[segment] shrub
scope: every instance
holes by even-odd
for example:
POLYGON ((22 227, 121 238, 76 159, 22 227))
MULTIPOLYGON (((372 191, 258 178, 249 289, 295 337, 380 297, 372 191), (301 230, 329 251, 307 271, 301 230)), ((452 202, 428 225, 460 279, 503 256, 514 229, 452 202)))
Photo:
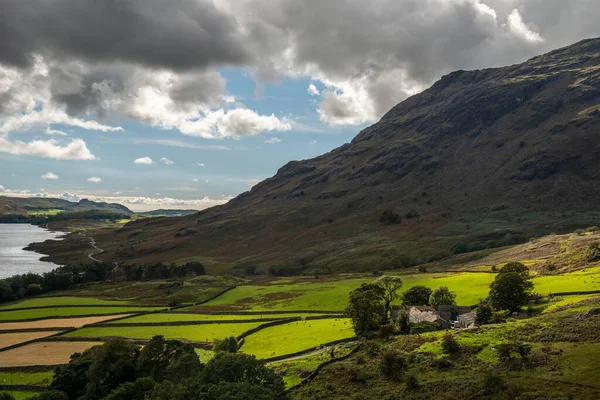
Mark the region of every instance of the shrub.
POLYGON ((589 249, 588 262, 591 262, 600 261, 600 243, 596 242, 591 244, 590 243, 589 249))
POLYGON ((488 324, 492 320, 493 312, 493 311, 489 303, 481 301, 479 304, 476 311, 476 320, 477 324, 481 325, 488 324))
POLYGON ((386 224, 400 224, 401 222, 401 216, 398 214, 390 210, 385 210, 380 218, 380 222, 386 224))
POLYGON ((557 268, 555 264, 551 263, 549 265, 548 263, 545 267, 547 271, 551 271, 551 272, 556 270, 557 268))
POLYGON ((596 232, 600 231, 600 228, 597 226, 591 226, 586 229, 587 232, 596 232))
POLYGON ((579 236, 583 236, 585 234, 585 230, 581 229, 578 229, 573 232, 579 236))
POLYGON ((236 353, 238 349, 237 343, 237 339, 232 336, 224 339, 215 339, 213 345, 213 351, 217 352, 221 352, 236 353))
POLYGON ((499 393, 506 389, 506 385, 503 378, 497 375, 491 373, 487 373, 483 379, 482 385, 483 393, 486 395, 491 395, 499 393))
POLYGON ((392 350, 387 350, 383 355, 382 360, 380 365, 380 369, 383 375, 390 379, 395 379, 399 377, 403 372, 406 367, 406 362, 404 358, 401 354, 397 352, 392 350))
POLYGON ((414 390, 418 388, 419 387, 419 383, 417 375, 414 373, 407 373, 405 377, 405 381, 406 389, 410 390, 414 390))
POLYGON ((452 368, 453 367, 453 363, 447 358, 445 357, 441 357, 443 358, 434 359, 431 363, 431 367, 439 371, 446 371, 452 368))
POLYGON ((415 210, 410 210, 405 216, 406 219, 420 218, 420 214, 415 210))
POLYGON ((514 350, 514 345, 510 343, 504 343, 496 346, 496 350, 498 359, 501 362, 507 362, 511 360, 512 360, 512 353, 514 350))
POLYGON ((366 363, 366 359, 364 355, 362 354, 358 354, 355 359, 356 364, 361 365, 365 364, 366 363))
POLYGON ((371 341, 366 343, 364 347, 366 352, 370 357, 374 357, 378 355, 380 350, 380 347, 378 343, 371 341))
POLYGON ((409 313, 405 310, 401 310, 398 315, 397 322, 398 327, 400 331, 400 332, 405 333, 409 332, 411 326, 409 313))
POLYGON ((452 334, 448 333, 443 336, 442 341, 442 349, 445 354, 454 354, 459 352, 460 350, 460 346, 452 334))
POLYGON ((414 286, 408 290, 403 293, 402 298, 403 304, 419 306, 425 306, 429 304, 429 299, 433 291, 429 288, 424 286, 414 286))
POLYGON ((490 323, 494 324, 507 322, 506 321, 507 319, 507 312, 503 311, 495 311, 494 313, 493 311, 490 321, 490 323))
POLYGON ((393 324, 388 323, 379 327, 379 331, 378 333, 379 337, 385 340, 389 340, 393 335, 395 332, 395 328, 393 324))
POLYGON ((524 361, 528 358, 532 351, 532 346, 528 343, 518 343, 516 346, 516 350, 520 356, 523 361, 524 361))

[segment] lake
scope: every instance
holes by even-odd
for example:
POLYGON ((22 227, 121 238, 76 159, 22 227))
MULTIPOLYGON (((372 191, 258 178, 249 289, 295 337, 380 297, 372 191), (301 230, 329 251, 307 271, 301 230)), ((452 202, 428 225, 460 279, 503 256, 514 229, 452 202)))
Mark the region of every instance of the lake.
POLYGON ((55 263, 39 261, 43 255, 35 252, 23 250, 23 248, 34 242, 42 242, 48 239, 57 239, 65 233, 59 232, 52 232, 34 225, 24 224, 0 224, 0 279, 19 274, 23 274, 28 272, 39 273, 48 272, 57 267, 55 263))

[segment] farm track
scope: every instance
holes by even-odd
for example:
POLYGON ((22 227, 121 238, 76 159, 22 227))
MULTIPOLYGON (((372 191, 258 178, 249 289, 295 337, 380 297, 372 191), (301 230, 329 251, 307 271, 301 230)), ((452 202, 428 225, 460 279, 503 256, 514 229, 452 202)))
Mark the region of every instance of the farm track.
POLYGON ((102 261, 94 257, 94 254, 100 254, 104 252, 106 250, 99 248, 96 244, 95 240, 92 236, 90 239, 90 245, 95 249, 99 251, 96 253, 92 252, 88 254, 88 258, 89 258, 93 261, 98 262, 102 262, 102 261))

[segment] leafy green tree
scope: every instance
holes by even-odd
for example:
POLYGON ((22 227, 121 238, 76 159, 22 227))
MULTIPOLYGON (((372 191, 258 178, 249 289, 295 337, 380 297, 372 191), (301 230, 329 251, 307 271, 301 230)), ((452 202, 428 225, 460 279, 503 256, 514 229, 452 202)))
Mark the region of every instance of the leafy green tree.
POLYGON ((397 320, 398 329, 403 333, 408 333, 410 330, 411 325, 409 313, 405 310, 401 310, 398 315, 397 320))
POLYGON ((496 309, 501 310, 518 311, 523 305, 527 304, 533 288, 533 283, 531 282, 528 274, 526 275, 520 272, 501 272, 496 277, 490 286, 489 298, 492 306, 496 309))
POLYGON ((433 291, 429 299, 430 305, 436 308, 436 309, 443 305, 455 305, 456 294, 450 291, 448 287, 444 286, 440 286, 433 291))
POLYGON ((166 341, 163 336, 155 336, 151 340, 140 352, 136 362, 136 377, 145 377, 149 376, 159 383, 168 378, 177 382, 182 379, 193 376, 199 373, 202 367, 192 345, 175 340, 166 341))
POLYGON ((146 398, 146 394, 150 393, 154 389, 155 383, 153 379, 149 377, 140 378, 133 382, 128 382, 121 385, 111 392, 104 400, 143 400, 146 398))
POLYGON ((383 290, 383 298, 386 312, 387 316, 391 316, 391 303, 398 298, 398 291, 402 286, 403 283, 400 277, 394 276, 385 275, 376 280, 376 284, 380 286, 383 290))
POLYGON ((518 352, 524 362, 527 358, 528 358, 532 351, 532 347, 531 344, 527 343, 519 343, 515 346, 516 348, 517 353, 518 352))
POLYGON ((135 380, 135 372, 136 360, 139 353, 139 349, 137 345, 123 339, 115 339, 107 342, 100 346, 93 347, 91 350, 92 360, 87 372, 87 377, 88 381, 86 386, 85 395, 85 400, 101 399, 105 397, 113 390, 123 383, 127 382, 131 382, 135 380))
POLYGON ((499 274, 508 273, 515 273, 520 275, 524 277, 525 278, 529 278, 530 273, 528 268, 523 264, 519 262, 509 262, 504 266, 500 269, 499 274))
POLYGON ((217 352, 222 351, 232 353, 236 353, 238 349, 238 344, 236 338, 232 336, 222 339, 215 339, 213 345, 213 351, 217 352))
POLYGON ((374 284, 364 284, 350 293, 349 298, 349 303, 346 308, 345 312, 352 320, 355 333, 360 336, 367 334, 369 332, 378 330, 379 326, 387 319, 386 311, 383 298, 384 294, 384 290, 381 286, 374 284))
POLYGON ((87 378, 87 372, 93 361, 92 356, 91 349, 89 349, 82 353, 75 353, 71 356, 68 364, 57 367, 54 372, 54 376, 50 388, 54 390, 66 393, 70 400, 81 398, 85 392, 88 379, 87 378))
POLYGON ((403 304, 407 305, 420 306, 424 306, 429 305, 429 301, 432 291, 430 288, 423 286, 414 286, 408 290, 403 293, 402 298, 403 304))
POLYGON ((490 323, 491 320, 493 315, 493 311, 491 306, 490 306, 488 302, 484 301, 481 301, 478 306, 476 310, 476 320, 477 324, 482 325, 490 323))
POLYGON ((271 369, 265 366, 263 362, 250 355, 219 352, 211 359, 195 381, 185 389, 185 399, 214 400, 224 400, 228 399, 237 400, 256 399, 265 400, 286 399, 285 386, 282 378, 271 369))

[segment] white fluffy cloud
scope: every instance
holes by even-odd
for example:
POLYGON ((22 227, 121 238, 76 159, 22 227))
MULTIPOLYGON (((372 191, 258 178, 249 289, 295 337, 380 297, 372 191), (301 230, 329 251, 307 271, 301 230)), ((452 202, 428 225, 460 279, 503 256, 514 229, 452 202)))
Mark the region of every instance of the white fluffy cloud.
POLYGON ((63 131, 59 130, 52 129, 49 127, 47 127, 45 131, 45 134, 49 135, 66 136, 67 136, 67 133, 63 131))
POLYGON ((267 139, 264 141, 266 144, 274 144, 279 143, 282 141, 278 138, 276 137, 272 137, 267 139))
POLYGON ((163 157, 160 159, 160 163, 161 162, 166 165, 173 165, 174 163, 173 161, 165 157, 163 157))
POLYGON ((98 177, 91 177, 87 179, 88 182, 97 183, 103 182, 102 181, 102 179, 98 177))
POLYGON ((40 176, 41 179, 46 180, 58 180, 59 178, 59 176, 51 172, 48 172, 40 176))
POLYGON ((2 185, 0 185, 0 192, 4 192, 5 191, 5 187, 2 185))
POLYGON ((245 136, 254 136, 266 131, 286 131, 291 129, 291 124, 287 121, 280 119, 273 114, 269 116, 260 115, 253 111, 248 109, 236 109, 228 111, 222 109, 206 113, 204 117, 198 120, 187 120, 178 125, 178 129, 185 135, 196 136, 211 139, 230 137, 235 138, 239 138, 245 136))
POLYGON ((147 157, 143 157, 135 159, 134 162, 136 164, 144 165, 148 165, 153 164, 153 160, 149 157, 145 156, 147 157))
POLYGON ((307 91, 311 96, 317 96, 321 93, 319 91, 313 83, 311 83, 308 88, 307 91))
POLYGON ((95 156, 90 151, 83 140, 79 139, 74 139, 69 143, 65 145, 61 145, 55 140, 34 140, 30 142, 16 141, 11 141, 4 137, 0 136, 0 152, 16 155, 23 155, 57 159, 58 160, 94 160, 95 156))

